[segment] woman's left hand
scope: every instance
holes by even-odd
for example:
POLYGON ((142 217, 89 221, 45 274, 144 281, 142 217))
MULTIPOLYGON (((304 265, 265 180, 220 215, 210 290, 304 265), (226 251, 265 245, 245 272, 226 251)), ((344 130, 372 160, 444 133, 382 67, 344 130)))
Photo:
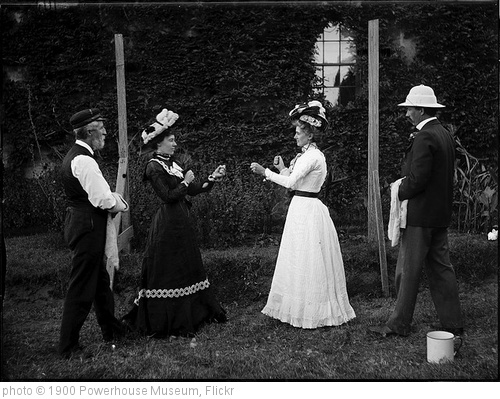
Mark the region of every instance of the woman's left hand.
POLYGON ((250 166, 251 171, 256 174, 265 176, 265 168, 263 167, 259 164, 255 162, 252 162, 250 166))

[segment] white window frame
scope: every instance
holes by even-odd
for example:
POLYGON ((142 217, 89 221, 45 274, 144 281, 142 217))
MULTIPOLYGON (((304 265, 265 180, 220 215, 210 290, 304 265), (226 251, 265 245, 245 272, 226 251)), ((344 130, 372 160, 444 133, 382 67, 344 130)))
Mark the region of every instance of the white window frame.
POLYGON ((325 99, 334 106, 341 104, 346 105, 348 101, 353 99, 356 91, 355 80, 349 84, 346 85, 345 79, 350 71, 353 75, 353 68, 355 64, 355 50, 354 39, 347 29, 340 24, 335 24, 331 23, 318 38, 316 43, 314 64, 316 68, 317 84, 314 88, 314 91, 324 95, 325 99), (347 89, 350 95, 346 97, 344 89, 347 89))

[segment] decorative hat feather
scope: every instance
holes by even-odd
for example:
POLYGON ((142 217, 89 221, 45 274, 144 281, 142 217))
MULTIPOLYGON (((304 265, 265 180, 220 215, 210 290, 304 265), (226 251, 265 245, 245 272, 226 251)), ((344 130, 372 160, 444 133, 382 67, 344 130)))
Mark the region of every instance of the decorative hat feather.
POLYGON ((328 124, 325 114, 325 109, 319 101, 314 100, 307 103, 297 105, 288 113, 292 120, 294 119, 298 119, 322 130, 324 130, 328 124))
POLYGON ((179 116, 176 112, 171 111, 164 108, 156 117, 156 121, 145 129, 143 131, 141 135, 144 144, 146 144, 152 140, 155 137, 162 133, 170 127, 176 122, 179 116))

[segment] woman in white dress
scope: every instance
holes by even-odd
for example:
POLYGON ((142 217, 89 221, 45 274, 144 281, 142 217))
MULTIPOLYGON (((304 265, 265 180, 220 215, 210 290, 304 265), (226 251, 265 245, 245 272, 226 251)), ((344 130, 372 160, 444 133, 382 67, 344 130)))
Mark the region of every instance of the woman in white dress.
POLYGON ((327 170, 324 154, 320 151, 314 141, 314 137, 319 135, 326 128, 327 122, 324 109, 320 102, 312 101, 307 104, 296 106, 290 113, 292 123, 296 128, 294 138, 302 151, 292 161, 286 169, 280 156, 275 157, 274 164, 280 173, 275 173, 257 163, 252 163, 250 167, 252 172, 265 176, 265 178, 290 190, 293 196, 288 210, 269 296, 262 313, 297 327, 309 329, 325 326, 338 326, 356 317, 355 313, 349 302, 343 263, 340 247, 336 230, 327 208, 318 198, 318 194, 326 178, 327 170))

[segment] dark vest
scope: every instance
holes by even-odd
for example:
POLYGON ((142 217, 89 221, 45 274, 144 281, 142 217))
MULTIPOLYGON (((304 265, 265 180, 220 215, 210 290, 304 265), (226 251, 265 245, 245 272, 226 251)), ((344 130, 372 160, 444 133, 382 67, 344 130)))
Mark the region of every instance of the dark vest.
POLYGON ((79 144, 75 144, 66 155, 62 163, 61 170, 61 177, 68 203, 68 206, 83 209, 93 210, 99 212, 107 212, 94 207, 88 199, 88 195, 81 185, 77 178, 73 176, 71 169, 71 163, 74 158, 79 155, 89 156, 93 157, 89 150, 79 144))

